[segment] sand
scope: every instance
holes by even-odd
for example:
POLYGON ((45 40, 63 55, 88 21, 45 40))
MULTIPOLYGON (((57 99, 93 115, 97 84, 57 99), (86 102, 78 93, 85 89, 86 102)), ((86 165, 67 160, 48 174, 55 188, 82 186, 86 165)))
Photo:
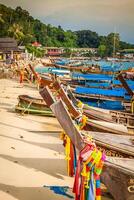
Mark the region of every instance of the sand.
MULTIPOLYGON (((36 115, 27 115, 29 114, 22 115, 18 113, 15 113, 15 106, 17 103, 17 98, 19 94, 25 94, 30 95, 36 97, 40 97, 37 88, 32 85, 26 85, 22 88, 16 81, 4 79, 0 79, 0 147, 0 200, 17 200, 15 199, 24 200, 59 200, 70 199, 68 196, 57 194, 52 190, 48 187, 43 186, 67 186, 72 189, 73 183, 73 179, 67 176, 66 164, 62 142, 59 138, 59 134, 62 130, 56 119, 57 118, 34 116, 36 115)), ((73 196, 70 188, 67 193, 73 196)), ((104 197, 103 200, 107 200, 104 197)))

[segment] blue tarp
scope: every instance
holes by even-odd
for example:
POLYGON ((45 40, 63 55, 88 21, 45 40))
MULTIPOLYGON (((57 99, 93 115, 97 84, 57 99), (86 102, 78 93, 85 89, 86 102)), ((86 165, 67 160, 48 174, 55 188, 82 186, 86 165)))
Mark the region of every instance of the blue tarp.
POLYGON ((81 98, 79 98, 82 102, 89 105, 90 106, 99 107, 100 108, 114 110, 123 110, 124 108, 121 102, 122 101, 112 101, 108 100, 110 101, 102 100, 89 99, 86 101, 85 99, 81 98))
MULTIPOLYGON (((85 82, 85 86, 94 87, 99 87, 97 88, 102 87, 109 87, 113 85, 122 85, 120 81, 116 80, 112 81, 114 82, 108 81, 110 82, 91 82, 89 81, 85 82)), ((131 89, 134 90, 134 81, 127 81, 128 84, 131 89)))
POLYGON ((110 87, 111 83, 108 82, 104 83, 106 82, 101 83, 91 82, 86 82, 85 85, 91 87, 99 87, 97 88, 102 87, 110 87))
MULTIPOLYGON (((72 78, 77 78, 79 80, 81 78, 85 80, 86 81, 85 85, 89 85, 90 87, 90 85, 96 87, 97 87, 97 84, 99 88, 99 85, 101 85, 101 87, 107 87, 111 85, 111 84, 118 85, 122 85, 120 81, 115 79, 117 77, 113 77, 113 75, 99 74, 85 74, 77 73, 73 73, 72 76, 72 78), (91 81, 93 82, 90 82, 91 81)), ((126 81, 131 88, 133 88, 134 84, 134 81, 130 80, 126 80, 126 81)))
POLYGON ((90 94, 97 95, 111 96, 118 97, 123 97, 128 98, 126 97, 125 96, 125 90, 123 88, 115 89, 110 89, 112 90, 108 89, 92 88, 77 87, 75 90, 75 93, 80 94, 87 94, 88 96, 88 94, 92 95, 90 94))

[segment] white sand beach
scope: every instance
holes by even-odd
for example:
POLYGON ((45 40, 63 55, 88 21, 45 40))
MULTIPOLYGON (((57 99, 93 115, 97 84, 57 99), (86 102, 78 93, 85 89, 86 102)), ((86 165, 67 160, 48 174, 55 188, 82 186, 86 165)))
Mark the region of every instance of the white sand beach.
MULTIPOLYGON (((40 97, 37 89, 32 86, 25 86, 21 88, 19 84, 13 80, 1 79, 0 82, 0 150, 0 200, 54 200, 69 199, 69 197, 64 195, 57 194, 48 187, 42 187, 45 186, 67 186, 72 188, 73 184, 73 179, 67 176, 66 164, 62 142, 59 138, 59 134, 62 130, 59 124, 55 118, 49 117, 44 117, 26 114, 22 115, 15 112, 15 106, 17 103, 17 98, 19 94, 25 94, 33 96, 40 97)), ((70 188, 67 193, 73 196, 70 188)))

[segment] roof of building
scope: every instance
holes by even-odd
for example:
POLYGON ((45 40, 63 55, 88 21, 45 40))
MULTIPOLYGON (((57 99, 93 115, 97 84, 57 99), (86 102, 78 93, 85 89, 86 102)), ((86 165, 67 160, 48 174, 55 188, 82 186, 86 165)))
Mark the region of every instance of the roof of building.
POLYGON ((43 46, 38 42, 36 41, 32 43, 32 46, 39 47, 43 46))
POLYGON ((13 38, 5 37, 7 38, 0 38, 0 51, 4 52, 3 51, 5 52, 8 51, 19 51, 18 44, 17 46, 17 41, 13 38))

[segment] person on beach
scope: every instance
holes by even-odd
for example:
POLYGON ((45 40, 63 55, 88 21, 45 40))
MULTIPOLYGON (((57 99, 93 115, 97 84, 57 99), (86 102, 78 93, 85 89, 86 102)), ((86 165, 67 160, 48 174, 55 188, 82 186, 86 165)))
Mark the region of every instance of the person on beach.
POLYGON ((20 83, 23 87, 24 75, 24 68, 21 68, 20 71, 20 83))

